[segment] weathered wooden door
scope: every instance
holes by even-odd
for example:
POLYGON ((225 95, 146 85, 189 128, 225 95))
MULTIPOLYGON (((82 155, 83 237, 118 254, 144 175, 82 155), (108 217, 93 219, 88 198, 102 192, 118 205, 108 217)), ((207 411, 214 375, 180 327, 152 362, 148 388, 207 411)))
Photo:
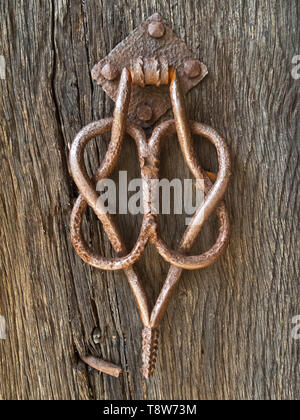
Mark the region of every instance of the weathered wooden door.
MULTIPOLYGON (((300 395, 299 365, 300 357, 296 316, 300 315, 298 230, 299 200, 298 192, 299 164, 297 128, 297 98, 299 83, 295 55, 300 54, 299 37, 299 2, 295 0, 176 1, 156 0, 71 0, 8 0, 0 2, 1 20, 0 46, 1 64, 0 96, 1 176, 1 253, 0 304, 1 326, 0 355, 0 399, 298 399, 300 395), (231 241, 226 254, 210 268, 184 273, 161 327, 160 348, 156 371, 152 380, 146 381, 141 376, 141 324, 124 272, 102 272, 83 263, 72 248, 69 232, 69 218, 72 205, 78 193, 68 170, 68 151, 75 134, 87 123, 112 115, 114 104, 92 80, 90 74, 93 65, 153 12, 161 12, 175 32, 208 67, 210 75, 187 96, 187 107, 190 118, 211 125, 226 138, 232 155, 232 179, 226 198, 232 223, 231 241), (122 365, 123 373, 118 380, 86 368, 78 359, 78 353, 85 351, 122 365), (101 330, 100 344, 94 345, 91 334, 96 326, 101 330)), ((153 304, 169 268, 150 247, 136 266, 153 304)), ((182 178, 189 176, 175 136, 169 138, 163 149, 163 176, 182 178)), ((83 231, 93 247, 109 257, 115 254, 94 215, 89 212, 83 231)), ((184 229, 184 220, 179 216, 167 216, 160 221, 164 237, 174 249, 184 229)), ((128 170, 130 177, 138 176, 139 171, 135 146, 127 137, 117 170, 128 170)), ((118 223, 130 247, 137 237, 141 220, 131 216, 121 216, 118 223)), ((202 167, 212 171, 217 171, 215 151, 205 141, 195 144, 202 167)), ((85 160, 91 171, 98 166, 106 150, 108 138, 104 137, 90 147, 85 160)), ((202 233, 194 251, 206 250, 214 241, 218 228, 213 217, 202 233)))

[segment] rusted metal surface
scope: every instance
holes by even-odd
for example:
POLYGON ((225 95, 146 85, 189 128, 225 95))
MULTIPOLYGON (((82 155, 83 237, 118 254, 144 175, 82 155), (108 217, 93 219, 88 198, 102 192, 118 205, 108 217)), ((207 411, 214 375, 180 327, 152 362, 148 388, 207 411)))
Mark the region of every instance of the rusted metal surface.
POLYGON ((158 39, 163 37, 165 33, 165 26, 162 22, 156 21, 152 21, 148 26, 148 32, 151 37, 156 38, 158 39))
POLYGON ((157 328, 149 328, 145 327, 142 332, 142 348, 143 354, 142 353, 143 366, 143 370, 142 370, 144 378, 151 378, 155 369, 156 359, 157 359, 158 343, 159 333, 157 328))
POLYGON ((197 60, 187 60, 184 64, 184 71, 186 75, 190 78, 194 78, 199 76, 201 73, 201 63, 197 60))
POLYGON ((165 55, 161 57, 157 57, 145 58, 139 57, 136 59, 131 61, 131 68, 130 68, 132 80, 132 84, 138 86, 142 87, 149 86, 155 86, 168 85, 169 81, 169 66, 168 59, 165 55))
POLYGON ((141 121, 148 121, 152 118, 153 112, 151 106, 145 103, 145 104, 140 105, 137 110, 137 115, 141 121))
POLYGON ((101 71, 102 76, 107 80, 110 81, 115 80, 119 75, 119 73, 116 67, 113 65, 109 63, 105 64, 107 65, 104 65, 101 71))
MULTIPOLYGON (((137 304, 144 327, 143 334, 143 374, 148 378, 152 376, 156 360, 158 340, 158 327, 166 311, 170 299, 180 278, 183 269, 197 269, 206 267, 215 262, 226 249, 229 236, 229 218, 224 204, 222 200, 227 188, 230 176, 230 158, 226 143, 215 130, 205 125, 188 120, 184 105, 184 100, 177 71, 170 67, 168 78, 170 82, 169 92, 174 115, 174 120, 164 122, 155 128, 150 139, 146 139, 144 131, 138 126, 127 120, 132 84, 132 69, 124 68, 122 71, 113 119, 106 119, 87 125, 75 138, 70 153, 70 166, 73 178, 81 193, 73 209, 71 217, 71 235, 73 244, 78 254, 85 262, 100 269, 111 270, 123 269, 127 277, 137 304), (159 180, 160 152, 162 143, 167 136, 176 132, 185 161, 196 180, 203 180, 205 197, 204 203, 197 211, 183 236, 178 250, 169 249, 159 234, 158 215, 152 211, 151 201, 153 180, 159 180), (138 151, 143 187, 144 216, 140 233, 137 241, 132 250, 128 252, 113 217, 105 212, 101 205, 95 187, 96 182, 109 176, 115 167, 120 154, 125 130, 134 140, 138 151), (134 263, 141 257, 148 242, 152 242, 162 257, 171 264, 167 278, 152 311, 150 311, 147 297, 133 268, 134 263), (81 232, 82 217, 89 204, 101 222, 110 241, 117 254, 116 258, 106 258, 95 253, 86 243, 81 232), (83 154, 86 146, 91 139, 111 130, 112 135, 108 150, 100 167, 92 179, 88 177, 84 164, 83 154), (200 135, 207 138, 216 148, 219 165, 219 170, 214 184, 197 161, 193 145, 192 134, 200 135), (199 256, 187 256, 203 226, 209 217, 215 210, 220 222, 219 235, 215 244, 210 250, 199 256)), ((157 84, 161 82, 156 72, 150 69, 157 68, 158 59, 140 61, 142 69, 140 74, 148 73, 147 83, 157 84)))
POLYGON ((120 367, 115 365, 111 363, 90 355, 88 356, 82 356, 80 357, 82 361, 94 369, 95 369, 101 372, 117 378, 119 377, 122 371, 120 367))
MULTIPOLYGON (((144 22, 141 26, 136 29, 124 40, 120 43, 104 58, 99 63, 95 65, 92 71, 92 77, 114 101, 116 101, 121 72, 125 68, 130 68, 132 60, 136 60, 141 57, 145 58, 154 57, 166 57, 169 65, 176 68, 184 94, 197 85, 207 74, 207 69, 205 65, 199 62, 183 41, 177 38, 173 31, 168 27, 160 14, 156 13, 144 22), (197 76, 189 77, 185 70, 185 63, 190 61, 197 62, 200 69, 197 76), (111 67, 114 71, 108 71, 111 67), (112 77, 117 74, 118 76, 112 77)), ((171 107, 171 103, 168 88, 167 86, 158 88, 156 86, 147 86, 143 89, 138 83, 133 87, 129 107, 129 118, 133 121, 144 127, 150 127, 171 107), (150 120, 146 120, 139 119, 138 114, 139 107, 146 102, 151 108, 153 112, 150 120)))

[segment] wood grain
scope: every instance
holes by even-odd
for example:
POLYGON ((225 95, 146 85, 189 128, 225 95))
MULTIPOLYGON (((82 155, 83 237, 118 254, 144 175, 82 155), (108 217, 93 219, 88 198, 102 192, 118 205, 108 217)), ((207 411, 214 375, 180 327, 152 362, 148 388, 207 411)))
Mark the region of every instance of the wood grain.
MULTIPOLYGON (((299 219, 299 143, 297 103, 300 82, 292 78, 292 58, 299 53, 299 2, 295 0, 176 1, 158 0, 71 0, 12 0, 0 2, 1 34, 0 53, 6 60, 6 80, 0 80, 1 193, 0 197, 1 241, 0 315, 6 319, 7 340, 0 340, 0 399, 300 399, 300 382, 299 378, 300 342, 292 339, 292 317, 300 314, 298 225, 299 219), (218 263, 201 271, 185 272, 162 325, 157 369, 153 379, 147 382, 141 377, 141 323, 124 274, 102 272, 86 265, 75 254, 69 238, 69 216, 77 191, 68 172, 68 151, 75 134, 89 122, 112 115, 113 103, 91 80, 91 68, 134 28, 155 11, 161 12, 175 32, 208 67, 210 75, 186 97, 190 118, 212 125, 227 139, 232 155, 233 175, 226 199, 232 222, 232 234, 229 249, 218 263), (88 352, 121 365, 124 373, 117 379, 87 369, 78 359, 78 352, 88 352), (100 345, 93 344, 92 332, 96 326, 102 331, 100 345)), ((169 268, 150 246, 137 268, 153 304, 169 268)), ((162 177, 189 177, 175 137, 170 137, 164 148, 162 177)), ((113 256, 112 248, 93 214, 86 216, 85 234, 91 244, 107 256, 113 256)), ((175 247, 184 229, 183 217, 166 216, 161 219, 163 236, 171 247, 175 247)), ((134 143, 127 138, 117 170, 128 170, 130 178, 139 175, 134 143)), ((104 155, 109 138, 104 137, 90 146, 86 159, 89 170, 95 170, 104 155)), ((217 171, 215 153, 206 141, 197 141, 196 147, 200 162, 208 170, 217 171)), ((118 221, 130 247, 139 233, 140 218, 121 216, 118 221)), ((216 233, 216 223, 213 217, 195 247, 194 252, 206 249, 213 243, 216 233)))

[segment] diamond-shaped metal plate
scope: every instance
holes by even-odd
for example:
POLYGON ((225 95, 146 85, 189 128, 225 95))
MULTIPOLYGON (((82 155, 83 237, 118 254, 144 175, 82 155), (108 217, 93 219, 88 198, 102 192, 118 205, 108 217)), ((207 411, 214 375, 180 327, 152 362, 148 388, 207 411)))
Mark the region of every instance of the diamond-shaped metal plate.
MULTIPOLYGON (((113 65, 120 75, 123 68, 130 67, 132 60, 141 57, 148 58, 156 56, 166 56, 170 65, 176 69, 180 79, 183 92, 185 94, 202 80, 208 74, 207 67, 201 62, 201 71, 198 77, 190 78, 184 73, 184 63, 189 60, 196 58, 189 50, 184 42, 177 38, 173 32, 166 24, 161 15, 155 13, 130 34, 127 38, 120 43, 103 59, 92 69, 92 76, 110 97, 115 101, 119 83, 119 77, 112 81, 105 79, 101 73, 102 68, 107 64, 113 65), (149 35, 148 30, 148 25, 154 21, 161 21, 165 26, 165 34, 160 38, 154 38, 149 35)), ((144 88, 137 86, 133 86, 129 110, 129 118, 137 122, 144 127, 149 127, 155 123, 171 106, 168 86, 147 86, 144 88), (137 115, 138 107, 145 104, 149 105, 153 109, 152 117, 148 122, 140 121, 137 115)))

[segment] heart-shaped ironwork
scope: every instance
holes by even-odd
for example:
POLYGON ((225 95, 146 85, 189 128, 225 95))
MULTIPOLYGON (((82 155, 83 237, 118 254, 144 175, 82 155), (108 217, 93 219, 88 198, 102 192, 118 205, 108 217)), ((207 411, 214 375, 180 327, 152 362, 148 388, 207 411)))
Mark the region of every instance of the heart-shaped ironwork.
POLYGON ((229 236, 229 218, 224 204, 222 200, 227 188, 230 176, 230 157, 226 143, 214 129, 205 125, 188 120, 185 112, 183 96, 180 89, 180 83, 175 70, 170 69, 167 82, 170 82, 170 94, 174 116, 174 120, 164 122, 155 128, 151 137, 147 140, 143 129, 127 119, 132 83, 131 71, 125 67, 122 72, 113 118, 100 120, 89 125, 82 129, 73 142, 70 153, 70 166, 72 175, 81 194, 74 205, 71 217, 71 232, 72 242, 79 256, 90 265, 105 270, 124 270, 137 304, 143 325, 143 373, 145 377, 151 377, 154 371, 157 354, 158 336, 158 327, 165 313, 170 299, 180 278, 183 269, 197 269, 209 266, 217 260, 226 248, 229 236), (151 211, 151 189, 154 181, 159 179, 160 155, 161 143, 169 135, 176 132, 185 161, 196 180, 203 180, 205 199, 202 205, 196 212, 185 232, 177 250, 170 250, 159 234, 158 215, 151 211), (135 140, 139 158, 143 188, 144 215, 140 233, 137 241, 132 250, 128 253, 120 232, 112 216, 102 208, 95 186, 98 181, 108 177, 115 167, 119 157, 125 131, 135 140), (167 277, 152 311, 150 311, 147 297, 133 266, 142 255, 149 241, 154 244, 160 255, 171 264, 167 277), (81 232, 82 219, 88 205, 91 207, 100 221, 117 255, 116 258, 106 258, 95 253, 86 243, 81 232), (208 139, 216 148, 219 165, 219 170, 214 183, 200 166, 193 147, 192 134, 200 135, 208 139), (106 154, 99 168, 91 180, 88 175, 84 163, 84 150, 89 141, 102 134, 111 131, 111 140, 106 154), (204 224, 215 210, 220 222, 219 235, 215 244, 210 250, 199 256, 190 256, 186 255, 193 245, 204 224))

